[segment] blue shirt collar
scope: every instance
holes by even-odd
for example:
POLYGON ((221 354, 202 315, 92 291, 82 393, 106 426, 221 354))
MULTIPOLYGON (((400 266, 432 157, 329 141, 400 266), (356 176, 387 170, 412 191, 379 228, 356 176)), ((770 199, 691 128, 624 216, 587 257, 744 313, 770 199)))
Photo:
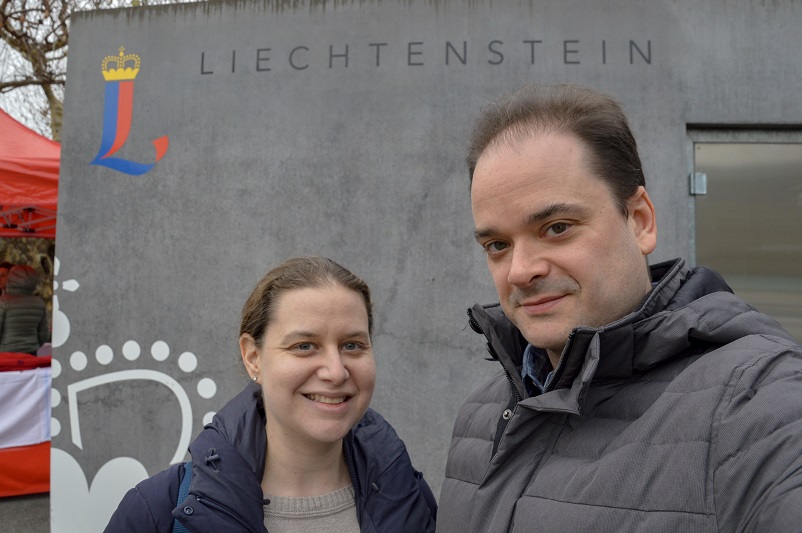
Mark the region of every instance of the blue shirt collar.
POLYGON ((549 358, 545 350, 539 349, 529 343, 523 353, 523 359, 521 371, 521 376, 527 393, 530 397, 542 394, 551 379, 553 372, 549 358))

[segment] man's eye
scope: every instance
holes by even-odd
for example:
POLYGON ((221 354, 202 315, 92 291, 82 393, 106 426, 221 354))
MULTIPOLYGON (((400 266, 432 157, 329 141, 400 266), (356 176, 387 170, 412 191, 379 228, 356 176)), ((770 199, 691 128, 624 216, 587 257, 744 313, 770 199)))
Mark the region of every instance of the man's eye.
POLYGON ((295 350, 296 349, 300 351, 308 351, 312 349, 313 345, 310 343, 300 343, 295 346, 295 350))
POLYGON ((567 223, 563 222, 559 222, 554 224, 549 227, 547 231, 553 234, 558 235, 564 233, 571 226, 567 223))
POLYGON ((501 241, 492 241, 485 244, 484 247, 486 252, 491 254, 503 251, 508 245, 501 241))
POLYGON ((360 349, 362 347, 359 343, 353 342, 348 342, 343 345, 343 349, 344 349, 348 351, 352 351, 360 349))

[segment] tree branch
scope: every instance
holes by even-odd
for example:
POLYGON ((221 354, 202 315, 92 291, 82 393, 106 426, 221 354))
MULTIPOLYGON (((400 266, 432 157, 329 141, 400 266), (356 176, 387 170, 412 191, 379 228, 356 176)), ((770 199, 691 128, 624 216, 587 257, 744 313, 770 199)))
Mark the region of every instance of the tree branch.
POLYGON ((5 92, 17 88, 38 85, 65 85, 65 80, 54 80, 44 81, 40 79, 27 79, 24 80, 0 81, 0 92, 5 92))

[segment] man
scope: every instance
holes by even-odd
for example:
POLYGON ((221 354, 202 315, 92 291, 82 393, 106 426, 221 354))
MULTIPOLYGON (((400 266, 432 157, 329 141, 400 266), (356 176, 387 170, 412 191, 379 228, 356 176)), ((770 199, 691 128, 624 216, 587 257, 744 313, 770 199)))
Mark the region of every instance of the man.
POLYGON ((456 421, 440 501, 438 533, 544 532, 802 531, 802 348, 776 322, 736 297, 718 274, 704 267, 691 269, 680 259, 648 267, 646 256, 656 248, 656 212, 648 194, 635 141, 619 104, 603 94, 574 85, 529 87, 486 108, 477 121, 468 158, 476 241, 483 247, 501 304, 473 307, 469 312, 472 329, 485 335, 491 356, 502 364, 502 370, 468 397, 456 421))

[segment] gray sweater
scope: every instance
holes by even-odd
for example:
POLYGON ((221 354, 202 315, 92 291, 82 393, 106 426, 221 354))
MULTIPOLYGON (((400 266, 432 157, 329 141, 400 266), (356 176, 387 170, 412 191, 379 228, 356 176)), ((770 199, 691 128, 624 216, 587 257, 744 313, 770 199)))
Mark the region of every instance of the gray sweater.
POLYGON ((356 512, 355 492, 352 485, 346 487, 324 495, 309 497, 278 497, 266 494, 270 504, 264 506, 265 528, 271 533, 304 533, 308 532, 325 533, 360 533, 360 526, 356 512))
POLYGON ((521 354, 526 343, 497 305, 472 309, 472 326, 487 336, 492 355, 502 363, 503 369, 469 396, 456 419, 440 501, 437 531, 442 533, 557 532, 802 532, 802 348, 773 320, 734 296, 718 274, 702 267, 691 271, 679 260, 651 267, 656 286, 637 311, 600 329, 578 328, 573 331, 551 383, 542 395, 527 397, 520 379, 521 354))

